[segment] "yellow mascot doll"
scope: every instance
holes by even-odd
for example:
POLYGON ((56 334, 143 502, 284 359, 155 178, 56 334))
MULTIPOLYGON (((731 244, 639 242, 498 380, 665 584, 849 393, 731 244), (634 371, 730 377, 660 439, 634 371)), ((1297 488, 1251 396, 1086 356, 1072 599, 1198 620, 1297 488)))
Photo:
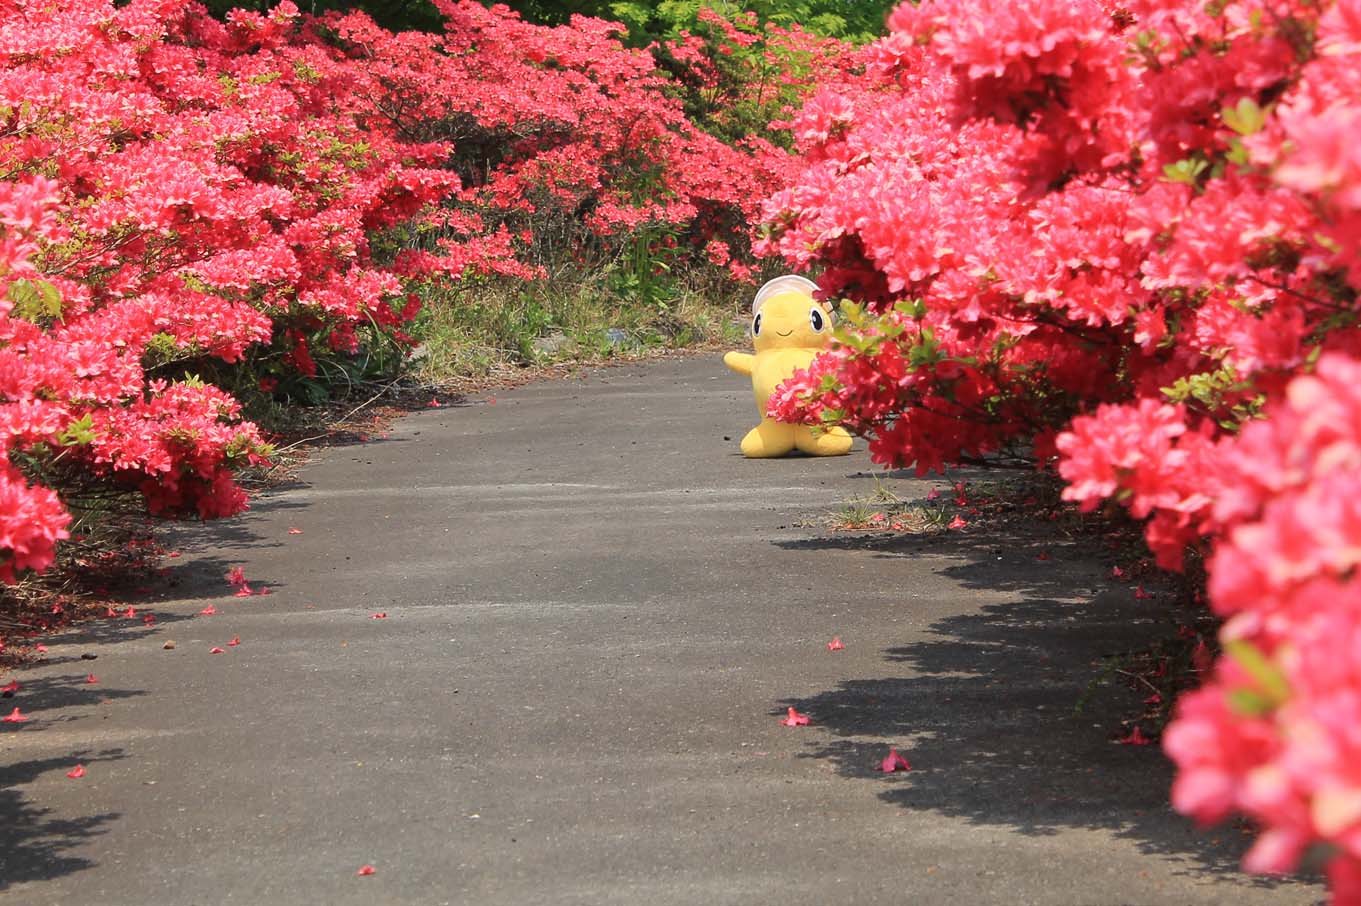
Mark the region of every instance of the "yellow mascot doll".
POLYGON ((778 457, 797 449, 814 456, 844 455, 850 451, 853 437, 843 428, 816 429, 810 426, 778 422, 766 416, 769 400, 775 389, 798 369, 805 368, 825 349, 830 335, 833 316, 830 307, 814 300, 816 284, 801 276, 787 275, 773 279, 762 286, 753 301, 751 330, 755 354, 728 352, 723 360, 732 371, 751 376, 756 404, 762 421, 741 440, 741 450, 745 456, 753 458, 778 457))

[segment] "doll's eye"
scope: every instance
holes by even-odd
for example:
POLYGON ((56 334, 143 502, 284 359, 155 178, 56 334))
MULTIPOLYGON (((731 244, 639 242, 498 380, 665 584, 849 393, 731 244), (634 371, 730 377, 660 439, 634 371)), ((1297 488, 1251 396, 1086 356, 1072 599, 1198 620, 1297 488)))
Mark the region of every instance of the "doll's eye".
POLYGON ((758 312, 753 321, 752 328, 752 332, 754 336, 759 336, 761 327, 762 316, 758 312))
POLYGON ((825 324, 822 312, 817 308, 810 309, 810 322, 814 332, 821 332, 825 324))

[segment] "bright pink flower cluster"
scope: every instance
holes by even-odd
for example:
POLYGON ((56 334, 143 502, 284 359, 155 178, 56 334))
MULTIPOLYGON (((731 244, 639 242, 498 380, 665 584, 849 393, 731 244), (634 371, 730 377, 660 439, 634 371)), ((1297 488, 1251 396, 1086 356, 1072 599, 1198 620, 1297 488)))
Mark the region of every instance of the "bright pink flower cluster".
POLYGON ((1289 870, 1310 843, 1325 842, 1339 902, 1361 902, 1361 680, 1361 602, 1353 579, 1361 546, 1361 409, 1361 6, 1356 1, 1211 4, 1166 0, 1113 4, 1048 0, 924 0, 895 11, 889 36, 871 48, 863 79, 848 77, 812 98, 794 123, 805 170, 769 203, 767 250, 803 267, 821 266, 824 292, 853 300, 836 347, 775 394, 772 415, 816 423, 839 421, 867 435, 876 460, 925 470, 999 451, 1057 466, 1070 499, 1089 509, 1115 499, 1147 522, 1147 539, 1162 565, 1177 569, 1190 549, 1209 556, 1211 604, 1224 616, 1229 652, 1209 685, 1186 701, 1166 738, 1182 769, 1176 804, 1206 821, 1244 810, 1266 828, 1249 864, 1258 870, 1289 870))

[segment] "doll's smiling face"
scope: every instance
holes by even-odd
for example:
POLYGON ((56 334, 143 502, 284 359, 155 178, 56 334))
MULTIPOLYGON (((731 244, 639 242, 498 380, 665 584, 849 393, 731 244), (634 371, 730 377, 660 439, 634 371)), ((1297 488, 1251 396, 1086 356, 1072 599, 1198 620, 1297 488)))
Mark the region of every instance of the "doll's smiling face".
POLYGON ((807 295, 799 292, 783 292, 766 299, 753 318, 752 326, 753 344, 758 353, 771 349, 820 347, 825 344, 832 322, 830 310, 807 295))

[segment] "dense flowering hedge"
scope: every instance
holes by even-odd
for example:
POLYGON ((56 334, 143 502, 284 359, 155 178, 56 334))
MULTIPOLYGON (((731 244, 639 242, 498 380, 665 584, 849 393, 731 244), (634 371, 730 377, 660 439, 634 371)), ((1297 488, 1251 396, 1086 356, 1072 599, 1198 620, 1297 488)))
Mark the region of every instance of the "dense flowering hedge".
POLYGON ((923 470, 1003 451, 1057 465, 1071 499, 1090 509, 1112 500, 1147 521, 1147 540, 1162 566, 1178 569, 1189 550, 1208 557, 1211 605, 1224 617, 1225 654, 1202 689, 1188 695, 1164 738, 1180 770, 1172 798, 1177 807, 1208 822, 1242 811, 1264 828, 1247 862, 1257 871, 1289 872, 1311 848, 1327 864, 1337 902, 1361 902, 1361 440, 1361 14, 1361 2, 1266 2, 926 0, 897 9, 864 74, 813 96, 795 125, 806 168, 770 205, 766 248, 802 265, 826 267, 820 282, 828 294, 856 300, 839 346, 785 388, 771 406, 778 417, 845 423, 869 435, 876 460, 923 470))
POLYGON ((0 581, 49 566, 81 500, 114 487, 142 494, 152 513, 222 516, 246 506, 232 473, 268 455, 268 445, 231 396, 198 376, 244 374, 267 391, 282 375, 316 374, 320 357, 355 352, 366 330, 397 335, 419 308, 413 285, 481 273, 532 279, 553 256, 615 253, 640 236, 691 237, 696 254, 728 264, 760 202, 788 169, 789 155, 760 138, 725 143, 689 122, 674 84, 645 50, 626 49, 611 24, 581 17, 558 29, 526 24, 505 8, 438 0, 447 25, 443 34, 385 32, 362 13, 305 17, 288 1, 265 14, 235 10, 221 23, 187 0, 0 1, 0 568, 0 581))

